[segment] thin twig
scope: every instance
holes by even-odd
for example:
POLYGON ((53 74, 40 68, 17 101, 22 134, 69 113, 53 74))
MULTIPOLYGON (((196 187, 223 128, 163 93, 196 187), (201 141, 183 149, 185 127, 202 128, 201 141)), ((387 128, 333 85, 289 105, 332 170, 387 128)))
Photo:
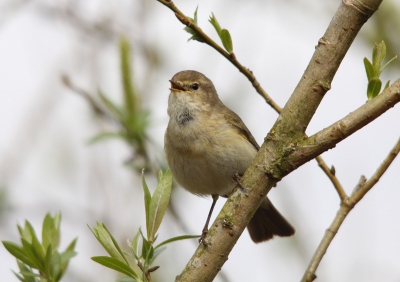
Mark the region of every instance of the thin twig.
POLYGON ((370 179, 366 183, 366 178, 362 176, 353 193, 347 201, 342 202, 339 210, 330 227, 327 229, 323 238, 314 254, 314 255, 302 279, 302 282, 312 282, 316 277, 315 272, 332 241, 348 214, 363 197, 379 180, 399 153, 400 149, 400 137, 394 147, 377 170, 370 179))
POLYGON ((252 84, 256 91, 264 98, 267 103, 279 113, 281 112, 282 108, 277 104, 273 100, 261 86, 252 72, 247 68, 242 65, 236 58, 235 54, 230 54, 223 49, 223 48, 210 38, 207 34, 202 31, 202 29, 190 21, 189 21, 187 16, 186 16, 176 7, 172 1, 162 0, 156 0, 166 6, 174 12, 179 21, 196 32, 198 36, 202 38, 202 42, 210 46, 222 55, 229 61, 238 68, 238 70, 244 74, 249 80, 252 84))
POLYGON ((315 159, 320 167, 325 173, 331 181, 337 192, 341 200, 341 202, 344 202, 348 197, 341 184, 336 176, 332 171, 327 165, 320 155, 319 156, 315 158, 315 159))

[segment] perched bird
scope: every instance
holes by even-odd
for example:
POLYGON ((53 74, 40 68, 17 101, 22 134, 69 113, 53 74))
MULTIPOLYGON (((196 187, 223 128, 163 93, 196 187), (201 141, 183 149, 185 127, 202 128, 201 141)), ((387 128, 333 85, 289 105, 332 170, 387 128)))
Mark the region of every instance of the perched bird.
MULTIPOLYGON (((240 117, 222 103, 211 80, 199 72, 189 70, 176 73, 170 81, 171 85, 168 106, 169 123, 165 135, 165 143, 164 147, 169 168, 178 184, 191 193, 198 195, 212 195, 213 203, 203 231, 202 239, 204 239, 208 230, 208 225, 212 211, 219 196, 226 196, 230 194, 237 184, 237 176, 242 175, 250 165, 260 147, 240 117)), ((266 197, 247 226, 251 239, 256 243, 271 239, 274 235, 281 236, 292 236, 296 231, 277 210, 266 197)))

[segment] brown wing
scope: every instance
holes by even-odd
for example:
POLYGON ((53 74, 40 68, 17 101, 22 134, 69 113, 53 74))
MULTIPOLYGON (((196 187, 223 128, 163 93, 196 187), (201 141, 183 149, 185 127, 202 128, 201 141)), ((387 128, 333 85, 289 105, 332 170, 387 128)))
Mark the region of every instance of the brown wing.
POLYGON ((249 130, 241 119, 238 115, 228 108, 225 108, 224 111, 223 115, 225 119, 236 131, 253 145, 257 151, 259 150, 260 146, 259 146, 249 130))

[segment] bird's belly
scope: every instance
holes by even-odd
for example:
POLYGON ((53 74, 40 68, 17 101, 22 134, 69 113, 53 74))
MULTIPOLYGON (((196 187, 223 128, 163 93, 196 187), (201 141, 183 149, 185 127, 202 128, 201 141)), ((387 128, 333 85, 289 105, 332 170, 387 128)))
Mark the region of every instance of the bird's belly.
POLYGON ((202 137, 190 140, 190 144, 185 146, 178 147, 174 146, 167 146, 171 149, 166 151, 169 166, 177 182, 184 188, 190 192, 199 195, 206 195, 211 194, 226 195, 230 193, 236 184, 232 178, 235 173, 243 174, 250 164, 256 153, 255 149, 245 138, 236 139, 234 143, 226 134, 217 138, 208 138, 202 137))

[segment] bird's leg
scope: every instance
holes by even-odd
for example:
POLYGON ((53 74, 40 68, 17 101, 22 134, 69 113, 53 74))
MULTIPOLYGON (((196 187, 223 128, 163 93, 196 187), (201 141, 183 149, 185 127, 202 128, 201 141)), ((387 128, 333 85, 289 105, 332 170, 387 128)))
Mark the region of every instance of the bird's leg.
POLYGON ((241 177, 239 174, 240 173, 235 173, 232 177, 233 179, 237 184, 241 190, 245 195, 247 197, 248 197, 247 188, 246 188, 242 185, 240 181, 241 177))
POLYGON ((201 238, 199 239, 199 243, 203 242, 206 246, 206 243, 204 241, 208 232, 208 227, 211 216, 216 203, 219 197, 218 195, 214 194, 212 196, 213 201, 207 218, 204 228, 203 227, 201 238))

